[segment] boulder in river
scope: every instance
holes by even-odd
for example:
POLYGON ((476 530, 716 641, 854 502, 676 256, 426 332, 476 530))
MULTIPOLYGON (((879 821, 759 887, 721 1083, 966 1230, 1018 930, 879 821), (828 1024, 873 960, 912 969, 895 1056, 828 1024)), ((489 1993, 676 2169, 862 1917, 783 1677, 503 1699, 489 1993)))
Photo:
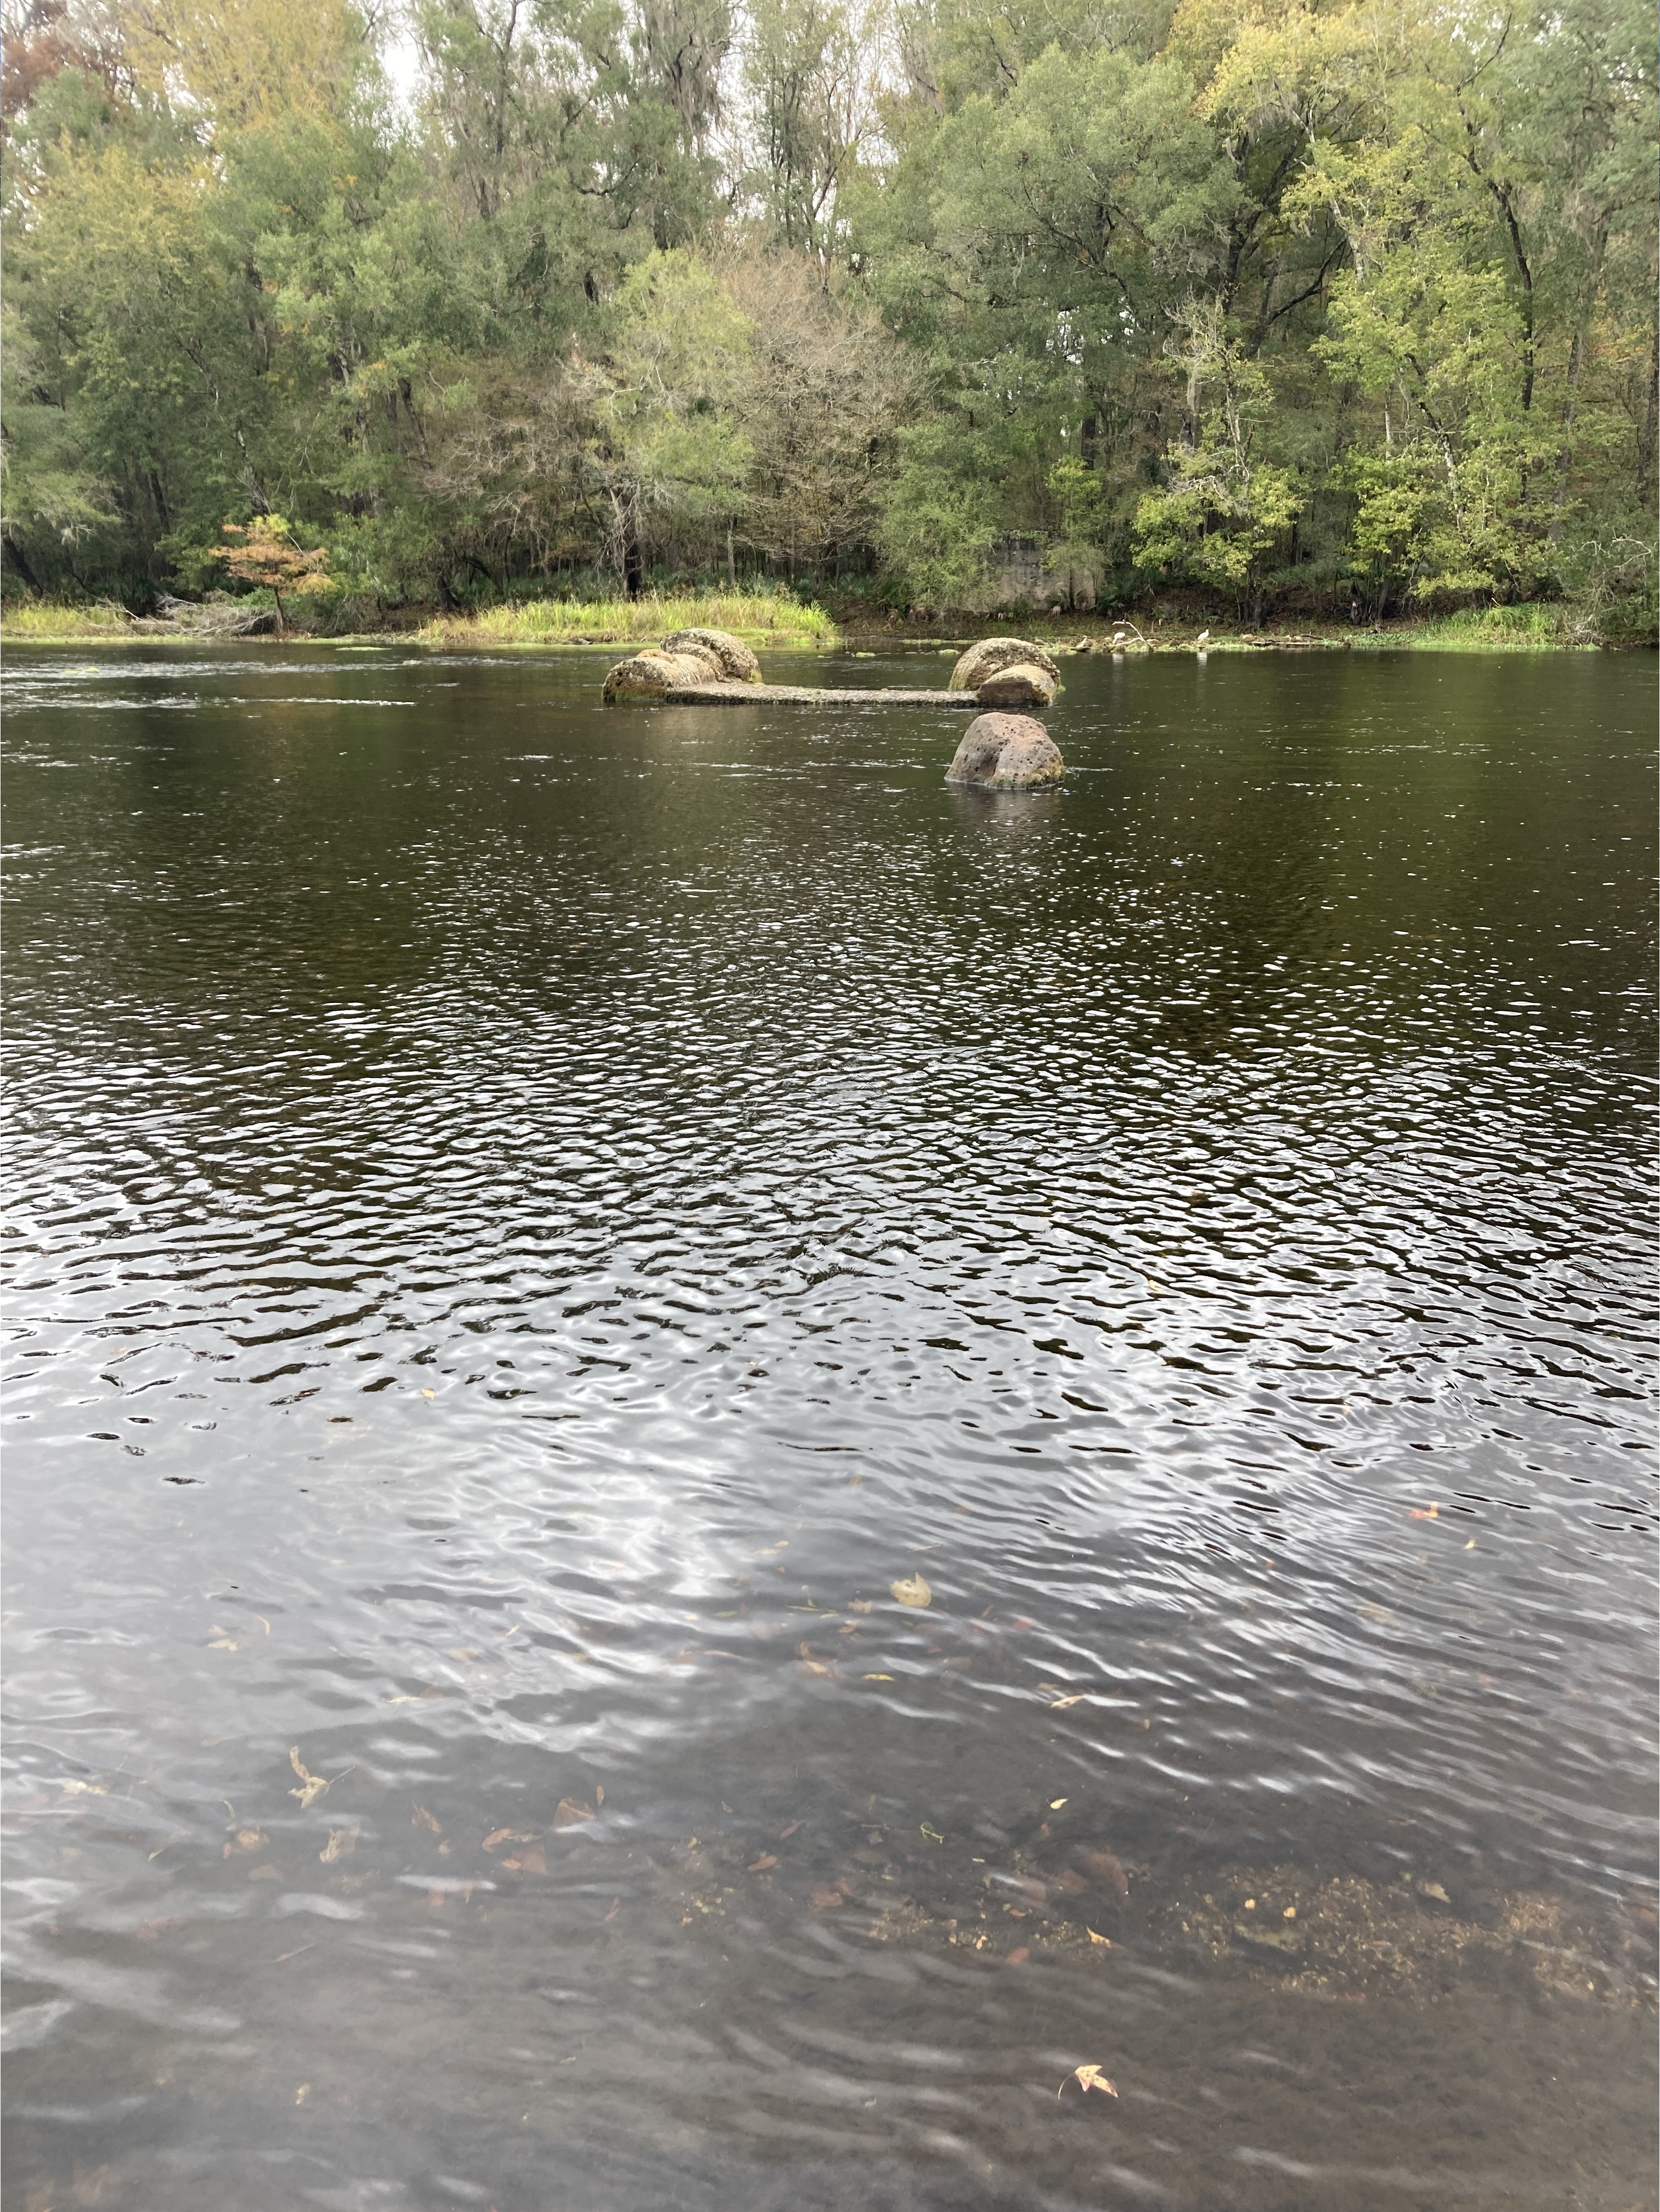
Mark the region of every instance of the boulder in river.
POLYGON ((713 658, 723 680, 757 683, 763 681, 758 659, 750 647, 735 635, 715 629, 694 628, 672 633, 663 640, 663 650, 669 653, 698 652, 713 658))
POLYGON ((1037 664, 1020 662, 998 669, 986 677, 975 689, 975 696, 980 705, 997 708, 1046 708, 1052 703, 1058 684, 1047 669, 1037 664))
POLYGON ((672 653, 656 648, 648 648, 614 665, 605 680, 603 696, 608 701, 616 699, 661 697, 670 690, 725 680, 720 665, 712 655, 700 650, 672 653))
POLYGON ((949 689, 974 690, 977 695, 983 682, 998 670, 1018 665, 1035 666, 1046 672, 1056 684, 1060 679, 1060 669, 1054 659, 1032 641, 1007 637, 991 637, 979 641, 966 650, 955 665, 948 682, 949 689))
POLYGON ((1030 789, 1056 783, 1065 775, 1065 763, 1042 724, 1031 716, 994 712, 977 714, 962 739, 946 772, 946 781, 994 789, 1030 789))

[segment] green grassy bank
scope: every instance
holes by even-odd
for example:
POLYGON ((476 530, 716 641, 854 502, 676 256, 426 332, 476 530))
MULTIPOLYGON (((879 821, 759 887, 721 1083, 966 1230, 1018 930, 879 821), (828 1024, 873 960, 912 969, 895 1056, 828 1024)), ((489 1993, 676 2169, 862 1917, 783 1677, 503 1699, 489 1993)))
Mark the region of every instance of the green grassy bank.
MULTIPOLYGON (((330 633, 310 618, 291 623, 286 637, 361 642, 380 637, 445 647, 637 646, 655 641, 677 629, 710 628, 733 632, 757 647, 787 649, 833 647, 841 641, 837 625, 826 611, 785 594, 717 592, 587 602, 557 600, 527 601, 473 613, 436 614, 417 625, 382 630, 330 633)), ((212 633, 143 623, 108 602, 90 604, 16 599, 0 606, 0 641, 46 643, 166 641, 170 634, 194 642, 206 641, 212 633)), ((235 640, 245 647, 282 641, 262 636, 235 640)), ((255 593, 252 603, 269 605, 269 594, 255 593)))
MULTIPOLYGON (((287 641, 415 643, 443 648, 635 647, 658 641, 672 630, 702 627, 733 631, 760 650, 833 649, 845 643, 874 647, 966 645, 977 636, 1011 633, 1029 636, 1054 650, 1102 650, 1122 631, 1127 652, 1192 652, 1202 636, 1212 653, 1277 650, 1552 651, 1596 649, 1603 641, 1586 610, 1565 601, 1470 609, 1440 616, 1401 618, 1377 626, 1285 623, 1256 629, 1181 618, 1137 622, 1113 615, 946 617, 919 635, 914 621, 880 628, 845 610, 840 623, 828 610, 782 594, 712 592, 591 602, 542 599, 467 613, 441 615, 394 629, 331 633, 308 624, 289 628, 287 641)), ((19 643, 207 642, 212 634, 143 623, 109 602, 83 604, 14 599, 0 608, 0 641, 19 643)), ((260 636, 234 640, 240 647, 283 641, 260 636)))

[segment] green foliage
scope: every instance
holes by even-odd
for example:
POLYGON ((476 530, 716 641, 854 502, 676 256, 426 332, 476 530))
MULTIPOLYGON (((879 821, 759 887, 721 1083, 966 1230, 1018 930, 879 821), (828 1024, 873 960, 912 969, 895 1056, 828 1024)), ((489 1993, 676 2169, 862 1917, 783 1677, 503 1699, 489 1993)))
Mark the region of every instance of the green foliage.
POLYGON ((1233 594, 1254 620, 1260 617, 1263 559, 1286 535, 1303 507, 1292 473, 1258 458, 1257 448, 1271 414, 1272 397, 1267 373, 1230 334, 1216 303, 1189 301, 1176 317, 1186 337, 1171 349, 1186 371, 1187 435, 1168 451, 1166 483, 1140 499, 1134 522, 1139 565, 1152 576, 1218 587, 1233 594))
POLYGON ((638 596, 673 578, 835 582, 891 605, 987 606, 1011 543, 1039 547, 1047 574, 1089 574, 1101 599, 1182 591, 1337 615, 1571 601, 1563 634, 1632 641, 1653 635, 1655 475, 1660 427, 1652 24, 1634 0, 1571 0, 1499 15, 1412 0, 409 0, 422 70, 412 114, 388 99, 374 16, 337 0, 151 0, 130 10, 71 0, 9 52, 1 420, 7 589, 143 606, 162 587, 206 590, 222 575, 225 515, 292 517, 294 541, 326 556, 334 623, 412 602, 462 612, 590 588, 638 596))

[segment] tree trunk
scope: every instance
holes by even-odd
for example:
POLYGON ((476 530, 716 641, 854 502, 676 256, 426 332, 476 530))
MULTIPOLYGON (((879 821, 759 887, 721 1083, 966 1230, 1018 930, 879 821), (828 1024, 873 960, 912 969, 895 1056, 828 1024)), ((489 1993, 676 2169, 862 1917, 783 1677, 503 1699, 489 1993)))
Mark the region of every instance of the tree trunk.
POLYGON ((643 561, 638 540, 630 527, 624 540, 623 566, 625 596, 630 600, 637 600, 642 594, 643 575, 643 561))
POLYGON ((1639 438, 1637 465, 1638 495, 1646 502, 1652 496, 1660 422, 1657 419, 1657 410, 1660 405, 1660 332, 1657 333, 1651 347, 1643 423, 1639 438))
POLYGON ((45 597, 44 588, 16 539, 8 531, 0 541, 6 554, 9 556, 27 586, 39 595, 45 597))

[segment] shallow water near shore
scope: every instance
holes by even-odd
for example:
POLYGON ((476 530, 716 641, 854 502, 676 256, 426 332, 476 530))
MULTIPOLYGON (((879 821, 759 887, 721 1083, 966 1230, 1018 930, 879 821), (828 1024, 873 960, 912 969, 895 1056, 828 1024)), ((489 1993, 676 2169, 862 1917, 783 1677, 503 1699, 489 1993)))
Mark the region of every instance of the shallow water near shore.
MULTIPOLYGON (((295 648, 9 654, 8 2025, 6 2185, 19 2211, 821 2209, 1638 2207, 1653 2185, 1656 1904, 1651 1249, 1652 664, 1645 658, 1071 661, 1050 726, 1071 770, 1059 792, 991 797, 941 782, 964 722, 946 709, 601 708, 606 660, 295 648)), ((777 682, 937 684, 943 656, 768 658, 777 682)))

